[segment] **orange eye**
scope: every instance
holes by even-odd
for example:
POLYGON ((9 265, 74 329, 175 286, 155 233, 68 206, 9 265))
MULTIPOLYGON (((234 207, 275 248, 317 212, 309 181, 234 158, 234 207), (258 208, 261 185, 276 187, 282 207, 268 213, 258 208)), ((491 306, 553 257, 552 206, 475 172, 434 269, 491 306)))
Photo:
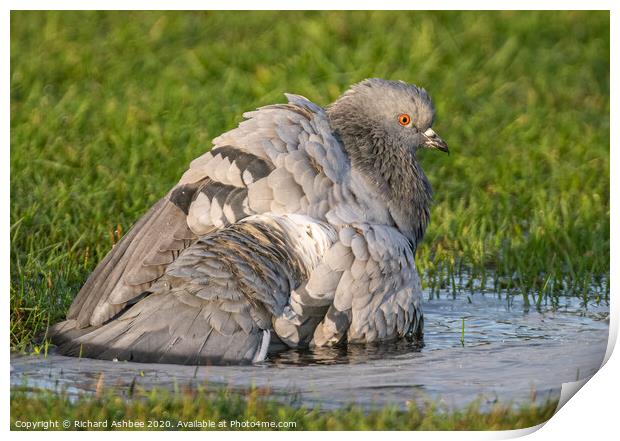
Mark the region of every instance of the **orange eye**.
POLYGON ((407 114, 400 114, 398 118, 400 125, 405 126, 409 125, 411 122, 411 117, 407 114))

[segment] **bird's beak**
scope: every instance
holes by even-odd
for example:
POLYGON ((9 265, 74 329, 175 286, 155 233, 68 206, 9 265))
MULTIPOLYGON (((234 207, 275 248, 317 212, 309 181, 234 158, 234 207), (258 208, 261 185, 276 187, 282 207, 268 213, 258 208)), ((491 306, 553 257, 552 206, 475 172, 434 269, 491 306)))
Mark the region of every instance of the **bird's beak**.
POLYGON ((424 141, 421 146, 432 149, 437 149, 443 152, 449 153, 448 144, 440 137, 429 127, 423 134, 424 137, 424 141))

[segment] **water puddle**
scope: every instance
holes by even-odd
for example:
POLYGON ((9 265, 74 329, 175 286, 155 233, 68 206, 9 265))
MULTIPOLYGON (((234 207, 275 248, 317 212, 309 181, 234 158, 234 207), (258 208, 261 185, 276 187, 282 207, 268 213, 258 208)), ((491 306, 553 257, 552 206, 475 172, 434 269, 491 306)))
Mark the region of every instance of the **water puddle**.
POLYGON ((562 298, 554 305, 544 305, 539 308, 525 306, 521 298, 482 294, 459 294, 455 299, 451 296, 429 299, 424 302, 425 326, 424 346, 420 347, 403 342, 370 347, 324 348, 313 350, 290 350, 271 357, 268 361, 255 366, 207 366, 201 367, 78 359, 51 354, 47 358, 12 354, 11 359, 11 385, 66 391, 70 393, 93 392, 100 380, 105 386, 125 390, 136 386, 145 388, 162 387, 171 389, 201 385, 224 385, 234 388, 265 387, 289 402, 311 406, 318 404, 325 409, 336 408, 351 403, 367 408, 389 404, 404 407, 411 401, 438 400, 451 408, 460 407, 478 399, 484 408, 497 401, 516 405, 559 398, 562 383, 586 378, 594 374, 602 363, 606 349, 609 325, 609 307, 607 302, 585 304, 576 298, 562 298))

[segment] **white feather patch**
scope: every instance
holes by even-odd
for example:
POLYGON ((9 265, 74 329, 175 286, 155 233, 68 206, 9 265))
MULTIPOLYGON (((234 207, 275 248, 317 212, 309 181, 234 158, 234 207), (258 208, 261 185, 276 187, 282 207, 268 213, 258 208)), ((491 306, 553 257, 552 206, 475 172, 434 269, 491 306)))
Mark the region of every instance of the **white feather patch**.
POLYGON ((263 337, 260 346, 255 355, 253 359, 253 363, 264 361, 266 357, 270 341, 270 330, 263 330, 263 337))

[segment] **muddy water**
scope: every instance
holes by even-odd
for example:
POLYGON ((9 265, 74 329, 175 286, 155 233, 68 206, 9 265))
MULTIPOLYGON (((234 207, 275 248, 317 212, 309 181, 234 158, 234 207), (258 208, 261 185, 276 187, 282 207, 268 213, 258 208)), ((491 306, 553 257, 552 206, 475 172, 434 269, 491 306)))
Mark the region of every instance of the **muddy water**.
POLYGON ((355 403, 366 408, 388 404, 404 407, 409 401, 437 400, 452 408, 477 400, 485 407, 497 401, 519 404, 559 397, 562 383, 587 378, 598 370, 605 354, 609 325, 609 308, 607 303, 583 303, 574 298, 561 298, 555 306, 526 307, 521 299, 486 294, 465 294, 455 297, 445 296, 424 301, 425 335, 423 347, 403 343, 343 349, 292 350, 273 356, 266 362, 252 366, 219 366, 199 367, 76 359, 52 354, 47 357, 11 355, 11 385, 62 390, 74 393, 93 391, 100 378, 106 386, 125 390, 132 386, 178 388, 221 384, 236 388, 244 388, 252 385, 270 388, 275 395, 294 404, 319 405, 325 409, 355 403))

